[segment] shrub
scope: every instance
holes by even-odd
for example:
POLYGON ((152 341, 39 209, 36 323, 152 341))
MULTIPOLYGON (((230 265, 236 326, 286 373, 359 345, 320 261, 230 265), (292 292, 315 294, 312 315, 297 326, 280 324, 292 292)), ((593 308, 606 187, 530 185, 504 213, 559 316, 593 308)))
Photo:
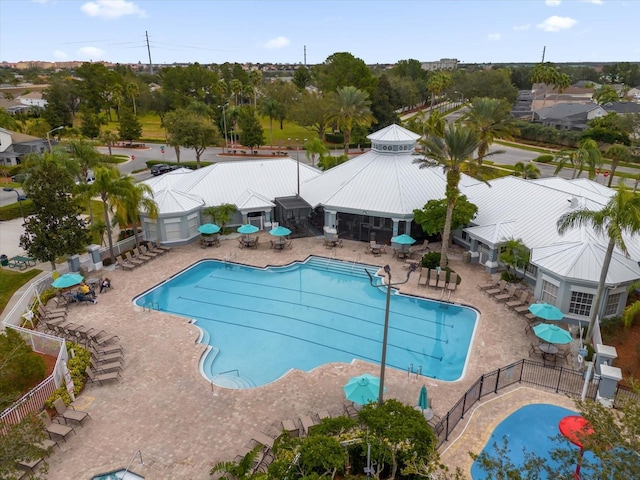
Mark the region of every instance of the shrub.
POLYGON ((325 134, 325 139, 328 143, 337 144, 343 144, 344 142, 344 134, 341 132, 337 132, 333 133, 329 133, 325 134))
POLYGON ((430 269, 435 268, 440 265, 441 256, 441 252, 429 252, 424 254, 422 260, 422 266, 430 269))
POLYGON ((554 158, 553 155, 545 154, 543 154, 534 159, 535 162, 544 163, 548 163, 552 161, 553 161, 554 158))
MULTIPOLYGON (((73 342, 67 342, 67 349, 70 358, 67 363, 67 367, 74 383, 74 395, 79 395, 83 390, 85 382, 85 370, 90 364, 90 352, 78 344, 73 342), (70 354, 73 350, 73 356, 70 354)), ((54 391, 45 403, 45 407, 49 409, 53 408, 53 402, 58 398, 63 398, 65 404, 69 404, 71 400, 65 386, 62 386, 54 391)))

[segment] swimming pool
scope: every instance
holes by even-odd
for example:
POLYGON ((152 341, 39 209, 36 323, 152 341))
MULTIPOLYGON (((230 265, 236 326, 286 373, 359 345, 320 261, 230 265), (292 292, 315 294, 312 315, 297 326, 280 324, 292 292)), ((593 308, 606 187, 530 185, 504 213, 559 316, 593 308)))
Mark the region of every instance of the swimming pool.
MULTIPOLYGON (((306 261, 279 267, 258 268, 213 260, 202 261, 162 283, 134 300, 138 306, 147 306, 193 319, 202 332, 201 342, 211 346, 207 354, 201 359, 200 366, 203 375, 218 385, 233 388, 247 388, 272 382, 293 368, 307 371, 328 362, 350 362, 355 358, 379 364, 383 331, 386 288, 372 288, 364 268, 375 274, 379 267, 310 256, 306 261)), ((395 369, 418 371, 427 376, 450 381, 457 380, 462 376, 479 312, 472 308, 399 294, 394 294, 391 303, 387 358, 387 365, 395 369)))
MULTIPOLYGON (((560 445, 550 439, 560 434, 558 425, 561 419, 570 415, 576 415, 575 411, 549 404, 532 404, 520 408, 502 421, 495 429, 483 450, 492 456, 495 452, 494 443, 502 447, 503 436, 508 438, 509 457, 515 466, 522 465, 525 457, 523 449, 545 459, 550 466, 555 466, 559 464, 550 459, 550 451, 560 445)), ((473 462, 471 473, 473 480, 485 480, 489 478, 479 467, 478 462, 473 462)), ((587 460, 593 462, 592 454, 588 451, 583 454, 587 460)), ((573 478, 572 474, 567 478, 573 478)))

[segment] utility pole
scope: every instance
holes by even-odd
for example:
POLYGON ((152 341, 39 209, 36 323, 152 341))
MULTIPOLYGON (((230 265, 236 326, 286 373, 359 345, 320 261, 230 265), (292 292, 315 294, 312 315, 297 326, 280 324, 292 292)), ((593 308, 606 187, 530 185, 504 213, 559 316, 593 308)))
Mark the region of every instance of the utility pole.
POLYGON ((307 63, 306 46, 307 45, 304 45, 304 65, 306 69, 307 63))
POLYGON ((544 46, 543 49, 541 63, 544 63, 545 57, 546 46, 544 46))
POLYGON ((149 62, 149 70, 151 75, 153 75, 153 67, 151 57, 150 47, 149 43, 148 32, 146 31, 145 30, 146 42, 148 52, 149 62))

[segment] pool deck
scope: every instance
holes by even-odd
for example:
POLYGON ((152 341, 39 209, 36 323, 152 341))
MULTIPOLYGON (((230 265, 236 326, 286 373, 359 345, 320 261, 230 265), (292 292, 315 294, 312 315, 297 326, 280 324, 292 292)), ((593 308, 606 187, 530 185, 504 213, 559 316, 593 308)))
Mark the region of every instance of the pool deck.
MULTIPOLYGON (((379 366, 357 361, 350 364, 328 364, 309 372, 293 371, 278 381, 251 390, 229 390, 213 386, 198 373, 198 362, 205 347, 195 343, 199 332, 184 319, 155 311, 145 312, 130 301, 139 294, 202 258, 223 259, 231 255, 236 262, 260 266, 287 264, 314 254, 351 261, 391 266, 394 278, 405 278, 403 264, 389 253, 377 257, 364 254, 365 243, 344 241, 344 247, 328 251, 318 238, 294 239, 292 250, 274 251, 268 248, 269 235, 261 233, 260 249, 239 249, 237 240, 223 240, 219 248, 201 249, 198 243, 178 248, 130 272, 119 269, 101 273, 110 277, 114 288, 98 297, 98 304, 71 305, 68 319, 119 335, 126 352, 126 360, 121 382, 100 386, 90 383, 75 403, 93 416, 49 458, 49 480, 87 479, 96 474, 126 466, 136 451, 141 450, 145 465, 134 461, 131 468, 147 479, 209 479, 210 467, 219 461, 233 460, 236 455, 246 453, 252 434, 260 431, 275 432, 282 420, 294 419, 326 409, 336 415, 343 413, 344 396, 342 387, 351 376, 367 373, 379 376, 379 366)), ((426 384, 435 414, 443 415, 481 374, 526 357, 532 337, 524 334, 525 321, 481 292, 476 286, 490 279, 481 266, 462 263, 462 250, 454 247, 449 265, 461 275, 462 283, 451 297, 452 301, 473 306, 481 312, 465 374, 459 382, 442 382, 391 369, 386 372, 386 398, 395 398, 409 405, 416 405, 421 385, 426 384)), ((440 291, 418 286, 418 273, 413 273, 411 281, 400 288, 402 292, 435 298, 440 298, 440 291)), ((451 466, 465 460, 471 447, 470 443, 461 448, 447 450, 446 457, 451 466)), ((477 417, 487 417, 486 422, 494 421, 490 410, 478 409, 477 417)), ((559 402, 564 398, 556 394, 553 398, 559 402)))

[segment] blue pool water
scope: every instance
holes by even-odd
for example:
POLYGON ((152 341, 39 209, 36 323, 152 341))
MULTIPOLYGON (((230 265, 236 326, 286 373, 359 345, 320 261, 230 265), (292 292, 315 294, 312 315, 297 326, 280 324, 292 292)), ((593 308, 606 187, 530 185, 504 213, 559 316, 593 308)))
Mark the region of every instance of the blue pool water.
MULTIPOLYGON (((550 451, 560 445, 550 440, 560 434, 559 423, 562 418, 571 415, 577 415, 575 411, 548 404, 533 404, 522 407, 503 420, 495 429, 483 450, 491 455, 495 454, 494 443, 502 448, 503 436, 508 438, 509 457, 515 466, 521 466, 524 462, 524 449, 546 459, 548 465, 553 466, 558 464, 550 459, 550 451)), ((485 480, 489 478, 479 467, 477 462, 473 462, 471 472, 473 480, 485 480)), ((591 453, 587 451, 584 455, 587 460, 594 462, 591 453)))
MULTIPOLYGON (((148 306, 193 319, 203 332, 201 341, 210 345, 211 349, 201 361, 201 372, 216 384, 232 388, 244 388, 261 385, 274 381, 293 368, 307 371, 328 362, 350 362, 355 358, 379 364, 383 334, 386 288, 372 288, 364 268, 375 274, 378 267, 355 264, 311 256, 307 261, 282 267, 257 268, 210 260, 202 261, 152 289, 134 301, 140 306, 148 306)), ((478 315, 475 309, 393 293, 391 302, 387 357, 387 366, 405 371, 412 365, 424 375, 452 382, 462 376, 478 315)), ((404 270, 396 274, 404 276, 404 270)))

